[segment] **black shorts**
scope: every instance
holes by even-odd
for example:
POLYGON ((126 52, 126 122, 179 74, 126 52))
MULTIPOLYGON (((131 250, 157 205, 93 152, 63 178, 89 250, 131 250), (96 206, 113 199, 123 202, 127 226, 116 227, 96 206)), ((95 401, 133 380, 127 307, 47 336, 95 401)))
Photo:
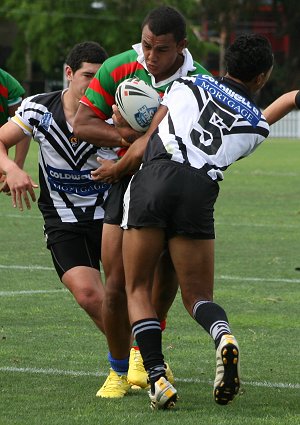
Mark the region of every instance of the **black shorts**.
POLYGON ((53 263, 58 274, 61 280, 64 273, 74 267, 79 266, 85 266, 94 268, 100 271, 101 249, 101 245, 103 221, 101 220, 96 220, 88 223, 73 223, 45 224, 44 229, 45 238, 47 243, 47 247, 51 252, 53 263))
POLYGON ((122 221, 123 211, 123 199, 130 180, 132 176, 125 176, 118 182, 113 184, 109 191, 108 195, 104 203, 103 208, 105 212, 104 215, 104 223, 111 224, 116 224, 120 225, 122 221))
POLYGON ((176 235, 182 235, 197 239, 215 239, 214 222, 214 205, 219 192, 219 184, 208 176, 206 170, 198 169, 168 160, 156 160, 145 165, 133 177, 125 197, 125 207, 122 228, 159 227, 165 229, 167 239, 176 235))

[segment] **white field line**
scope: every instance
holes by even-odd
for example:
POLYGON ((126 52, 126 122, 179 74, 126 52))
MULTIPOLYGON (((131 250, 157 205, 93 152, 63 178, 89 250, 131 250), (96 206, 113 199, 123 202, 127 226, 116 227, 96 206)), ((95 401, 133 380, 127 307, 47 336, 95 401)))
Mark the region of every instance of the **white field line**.
MULTIPOLYGON (((58 369, 28 368, 6 367, 0 367, 0 372, 20 373, 37 374, 41 374, 61 376, 72 376, 79 377, 84 376, 103 377, 107 376, 107 372, 94 372, 84 371, 64 370, 58 369)), ((300 384, 296 383, 295 384, 289 383, 273 383, 265 381, 261 382, 251 381, 242 381, 242 384, 246 386, 261 387, 273 388, 296 389, 300 389, 300 384)), ((192 383, 200 383, 211 384, 213 381, 208 381, 192 378, 179 378, 175 377, 177 382, 192 383)))
POLYGON ((278 172, 259 170, 260 169, 256 170, 253 170, 249 172, 244 172, 240 170, 230 170, 230 173, 238 175, 243 175, 243 176, 247 175, 254 176, 262 176, 281 177, 299 177, 300 174, 297 172, 278 172))
MULTIPOLYGON (((252 223, 232 222, 228 222, 220 221, 216 220, 215 223, 216 226, 228 226, 239 227, 237 226, 244 227, 257 227, 262 228, 260 227, 271 228, 299 228, 300 226, 300 222, 298 226, 298 224, 293 224, 289 225, 281 223, 275 224, 277 223, 252 223)), ((23 219, 21 218, 34 219, 32 220, 37 219, 42 220, 43 218, 42 216, 26 214, 4 214, 0 217, 7 218, 18 218, 23 219)))
POLYGON ((277 278, 266 278, 246 277, 232 276, 224 275, 218 275, 220 276, 216 276, 216 280, 232 280, 258 282, 270 282, 289 283, 300 283, 300 279, 277 278))
POLYGON ((0 269, 4 269, 23 270, 46 270, 44 271, 51 270, 55 270, 54 267, 43 266, 35 265, 21 266, 23 265, 10 265, 0 264, 0 269))
POLYGON ((68 290, 64 288, 59 289, 41 290, 29 290, 9 291, 0 291, 0 297, 7 297, 12 296, 27 295, 46 294, 57 293, 68 292, 68 290))
MULTIPOLYGON (((220 275, 216 276, 216 280, 242 281, 255 282, 269 282, 290 283, 300 283, 300 279, 291 279, 269 278, 243 277, 234 276, 220 275)), ((27 290, 5 291, 0 291, 0 297, 4 297, 24 295, 48 294, 52 293, 56 293, 67 292, 67 289, 63 288, 61 289, 57 289, 39 290, 41 289, 33 290, 27 290)), ((8 266, 0 265, 0 270, 1 268, 18 269, 26 269, 30 270, 32 269, 47 270, 51 270, 53 269, 48 267, 26 266, 8 266)))
POLYGON ((223 226, 240 227, 244 227, 271 228, 282 228, 291 229, 296 228, 296 229, 300 228, 300 223, 298 224, 290 224, 292 225, 279 223, 278 224, 266 223, 253 223, 247 222, 249 223, 244 223, 238 222, 240 223, 230 222, 224 222, 216 220, 215 224, 217 225, 215 226, 223 226))
POLYGON ((22 214, 22 212, 13 214, 1 214, 1 217, 10 218, 16 218, 25 219, 23 218, 32 219, 39 219, 41 220, 43 218, 42 215, 37 215, 27 214, 25 210, 22 214))

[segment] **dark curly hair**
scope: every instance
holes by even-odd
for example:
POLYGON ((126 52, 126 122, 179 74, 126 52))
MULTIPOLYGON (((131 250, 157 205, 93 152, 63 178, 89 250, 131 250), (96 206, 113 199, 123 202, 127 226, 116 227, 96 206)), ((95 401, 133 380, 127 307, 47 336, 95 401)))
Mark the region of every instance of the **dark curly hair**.
POLYGON ((242 34, 236 38, 234 42, 227 48, 225 55, 225 63, 226 69, 229 75, 243 82, 248 82, 258 75, 267 72, 271 67, 273 65, 274 59, 270 42, 266 37, 256 34, 242 34))
POLYGON ((181 13, 173 7, 167 6, 161 6, 151 10, 144 20, 141 27, 143 31, 143 29, 147 24, 151 32, 156 36, 168 34, 170 33, 173 34, 174 38, 177 43, 185 39, 186 37, 186 24, 185 19, 181 13))
POLYGON ((102 64, 108 57, 108 55, 103 47, 99 43, 92 41, 87 41, 76 44, 69 53, 65 61, 70 67, 74 73, 81 68, 83 62, 93 63, 94 64, 102 64))

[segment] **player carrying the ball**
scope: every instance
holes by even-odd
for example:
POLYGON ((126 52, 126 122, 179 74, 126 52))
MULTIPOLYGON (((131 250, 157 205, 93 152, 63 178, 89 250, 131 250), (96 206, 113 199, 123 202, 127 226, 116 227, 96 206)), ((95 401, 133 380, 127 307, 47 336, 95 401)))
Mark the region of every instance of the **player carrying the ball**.
MULTIPOLYGON (((174 8, 167 6, 161 6, 149 12, 142 25, 141 43, 135 44, 132 49, 110 58, 104 63, 91 82, 82 100, 74 121, 74 131, 78 137, 98 146, 125 147, 142 135, 133 130, 124 121, 120 125, 125 125, 122 138, 118 129, 106 123, 106 119, 112 116, 116 90, 119 84, 127 78, 136 77, 151 85, 162 95, 171 82, 180 77, 207 72, 201 65, 194 61, 187 47, 185 18, 174 8)), ((130 349, 131 329, 128 316, 122 253, 122 245, 123 231, 120 226, 123 212, 123 197, 131 175, 122 177, 112 188, 105 204, 105 215, 102 239, 102 262, 106 278, 105 295, 103 306, 103 317, 106 335, 110 352, 109 357, 111 368, 109 376, 97 395, 101 397, 123 397, 133 383, 143 388, 148 387, 148 376, 144 369, 139 349, 130 349)), ((160 326, 164 327, 164 320, 177 292, 178 282, 167 250, 163 246, 156 267, 154 288, 152 292, 153 300, 160 326)), ((167 369, 168 378, 173 381, 171 370, 167 369)))

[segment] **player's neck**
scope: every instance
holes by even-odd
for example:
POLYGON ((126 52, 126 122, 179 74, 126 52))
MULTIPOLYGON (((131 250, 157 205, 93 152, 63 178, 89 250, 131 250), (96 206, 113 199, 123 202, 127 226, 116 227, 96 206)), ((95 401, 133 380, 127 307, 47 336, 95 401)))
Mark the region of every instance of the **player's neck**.
POLYGON ((170 67, 166 73, 155 76, 155 82, 158 83, 171 77, 172 76, 180 69, 184 62, 184 56, 180 54, 179 53, 175 62, 171 68, 170 67))
POLYGON ((237 83, 245 88, 248 92, 248 93, 253 94, 257 91, 257 87, 252 80, 246 83, 237 78, 232 77, 231 75, 227 73, 224 77, 225 78, 229 80, 231 80, 237 83))
POLYGON ((63 94, 62 98, 62 102, 65 116, 68 123, 73 126, 73 123, 75 115, 78 109, 79 104, 79 100, 75 97, 73 96, 72 91, 73 90, 67 89, 63 94))
POLYGON ((246 84, 242 82, 242 81, 237 78, 232 77, 232 76, 227 73, 224 77, 226 79, 234 81, 239 84, 244 85, 246 88, 246 84))

